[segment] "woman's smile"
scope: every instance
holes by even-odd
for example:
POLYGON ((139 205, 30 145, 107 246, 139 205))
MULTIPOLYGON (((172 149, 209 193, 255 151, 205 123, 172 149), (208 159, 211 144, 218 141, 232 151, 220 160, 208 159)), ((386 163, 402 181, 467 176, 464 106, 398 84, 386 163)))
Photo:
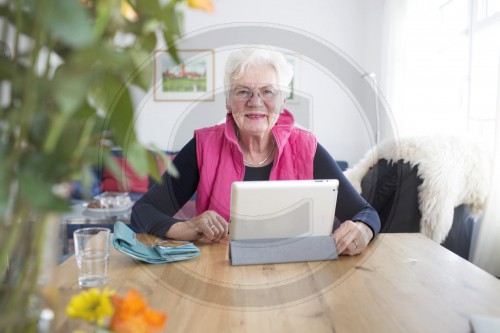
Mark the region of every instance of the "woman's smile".
POLYGON ((267 115, 262 114, 258 113, 249 113, 244 115, 245 117, 251 120, 260 120, 268 117, 267 116, 267 115))

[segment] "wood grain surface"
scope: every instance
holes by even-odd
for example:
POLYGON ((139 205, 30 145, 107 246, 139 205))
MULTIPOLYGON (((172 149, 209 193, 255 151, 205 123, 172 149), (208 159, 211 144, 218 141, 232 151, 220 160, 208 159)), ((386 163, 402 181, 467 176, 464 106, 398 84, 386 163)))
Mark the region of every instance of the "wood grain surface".
MULTIPOLYGON (((496 278, 420 234, 381 234, 376 237, 363 254, 354 257, 342 256, 339 260, 329 261, 246 266, 231 266, 228 257, 228 246, 223 244, 211 245, 196 244, 201 248, 201 255, 194 259, 181 262, 155 265, 138 262, 112 249, 108 287, 124 295, 129 288, 135 288, 143 294, 151 307, 168 313, 169 317, 165 332, 424 332, 471 332, 469 320, 471 315, 488 315, 500 317, 500 281, 496 278)), ((75 259, 71 257, 57 268, 57 274, 60 299, 56 316, 57 332, 71 332, 79 323, 63 314, 70 297, 79 292, 75 259)), ((156 240, 150 235, 139 235, 142 242, 151 244, 156 240)))

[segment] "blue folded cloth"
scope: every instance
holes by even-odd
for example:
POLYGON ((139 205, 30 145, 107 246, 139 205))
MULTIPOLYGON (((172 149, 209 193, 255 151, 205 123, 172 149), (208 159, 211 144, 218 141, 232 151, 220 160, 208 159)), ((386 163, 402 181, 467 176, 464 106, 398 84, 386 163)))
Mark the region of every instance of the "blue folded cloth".
POLYGON ((124 223, 120 221, 117 221, 114 226, 113 246, 119 251, 135 259, 154 264, 172 262, 190 259, 196 257, 200 254, 200 250, 194 245, 188 242, 165 241, 159 242, 150 247, 137 240, 135 232, 124 223))

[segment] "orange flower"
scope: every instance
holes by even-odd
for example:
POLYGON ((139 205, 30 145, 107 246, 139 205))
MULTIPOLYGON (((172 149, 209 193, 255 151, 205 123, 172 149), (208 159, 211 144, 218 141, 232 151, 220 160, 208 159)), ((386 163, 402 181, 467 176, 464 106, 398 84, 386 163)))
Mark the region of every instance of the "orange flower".
POLYGON ((210 12, 214 12, 214 8, 211 0, 188 0, 188 6, 192 8, 203 10, 210 12))
POLYGON ((142 297, 140 293, 134 289, 130 289, 123 299, 116 295, 112 297, 115 308, 115 312, 111 322, 111 327, 115 332, 126 333, 153 333, 163 328, 167 319, 167 315, 163 313, 148 308, 146 301, 142 297))

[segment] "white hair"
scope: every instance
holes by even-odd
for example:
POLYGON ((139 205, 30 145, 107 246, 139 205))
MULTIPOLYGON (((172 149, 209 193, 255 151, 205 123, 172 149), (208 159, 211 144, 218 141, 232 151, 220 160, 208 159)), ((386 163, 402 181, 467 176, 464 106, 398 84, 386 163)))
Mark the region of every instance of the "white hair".
POLYGON ((284 91, 287 91, 293 76, 293 67, 287 62, 282 53, 275 51, 262 48, 243 48, 230 54, 225 66, 224 87, 225 85, 226 97, 234 81, 241 78, 247 68, 252 66, 265 65, 270 65, 275 69, 278 81, 279 88, 284 91))

